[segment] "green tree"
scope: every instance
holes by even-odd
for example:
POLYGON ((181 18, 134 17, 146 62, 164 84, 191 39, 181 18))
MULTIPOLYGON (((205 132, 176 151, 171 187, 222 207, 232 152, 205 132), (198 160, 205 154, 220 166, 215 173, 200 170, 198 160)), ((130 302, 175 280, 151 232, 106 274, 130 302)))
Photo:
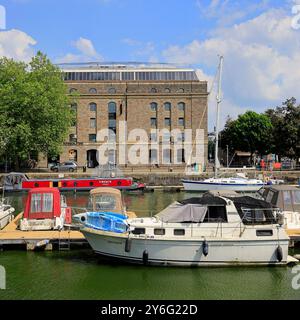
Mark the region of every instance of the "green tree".
POLYGON ((59 153, 66 138, 74 116, 70 108, 70 100, 66 93, 67 89, 64 83, 62 72, 55 66, 50 61, 44 54, 38 52, 28 65, 24 63, 5 58, 0 59, 0 155, 8 155, 14 162, 17 169, 19 166, 20 162, 30 158, 30 154, 40 152, 46 155, 48 154, 59 153))
POLYGON ((237 150, 251 153, 251 159, 253 159, 253 154, 257 152, 261 155, 268 153, 270 150, 270 139, 272 132, 272 124, 268 116, 251 111, 247 111, 247 112, 239 116, 237 120, 228 119, 224 129, 221 133, 221 147, 225 150, 227 144, 232 152, 237 150))
POLYGON ((281 106, 274 109, 267 109, 266 114, 272 123, 273 127, 272 138, 272 151, 277 154, 280 158, 286 156, 295 159, 300 157, 300 105, 296 105, 296 98, 292 98, 285 101, 281 106))

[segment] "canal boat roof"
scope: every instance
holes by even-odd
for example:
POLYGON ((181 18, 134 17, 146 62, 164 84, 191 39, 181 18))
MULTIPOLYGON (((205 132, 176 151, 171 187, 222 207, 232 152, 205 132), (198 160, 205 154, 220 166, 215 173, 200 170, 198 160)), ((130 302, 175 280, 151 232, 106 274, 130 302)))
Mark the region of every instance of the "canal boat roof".
POLYGON ((300 211, 300 189, 297 187, 286 185, 270 185, 272 186, 267 186, 259 190, 259 194, 268 202, 284 211, 300 211))

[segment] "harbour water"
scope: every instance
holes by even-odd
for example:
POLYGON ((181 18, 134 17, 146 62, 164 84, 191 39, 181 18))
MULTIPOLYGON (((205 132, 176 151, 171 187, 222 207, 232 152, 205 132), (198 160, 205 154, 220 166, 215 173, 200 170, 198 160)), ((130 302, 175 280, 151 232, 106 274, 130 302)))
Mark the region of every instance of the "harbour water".
MULTIPOLYGON (((40 299, 44 300, 67 299, 172 299, 178 300, 195 299, 271 299, 279 300, 292 299, 300 299, 300 289, 294 289, 292 283, 296 274, 292 272, 292 267, 271 267, 197 268, 171 268, 122 265, 102 261, 89 249, 66 252, 41 252, 7 251, 0 252, 0 265, 5 266, 7 277, 6 282, 7 290, 0 290, 0 299, 40 299)), ((140 216, 155 214, 175 200, 187 198, 196 195, 185 193, 166 193, 157 191, 141 195, 134 195, 124 194, 124 199, 128 210, 134 211, 140 216)), ((88 193, 66 193, 69 205, 77 207, 86 207, 88 203, 88 193)), ((22 210, 26 195, 22 194, 8 195, 10 201, 18 213, 22 210)), ((300 253, 299 249, 293 249, 292 254, 300 253)))

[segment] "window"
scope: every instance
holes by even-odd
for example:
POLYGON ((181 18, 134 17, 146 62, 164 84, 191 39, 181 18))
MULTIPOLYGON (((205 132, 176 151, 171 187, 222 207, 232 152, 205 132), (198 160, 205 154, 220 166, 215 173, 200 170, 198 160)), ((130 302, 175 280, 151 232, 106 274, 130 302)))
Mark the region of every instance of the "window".
POLYGON ((172 91, 168 88, 165 88, 165 93, 170 93, 172 91))
POLYGON ((205 217, 204 220, 205 223, 224 222, 227 222, 227 215, 225 206, 209 206, 205 217))
POLYGON ((150 93, 157 93, 157 89, 155 88, 151 88, 150 93))
POLYGON ((157 142, 157 133, 150 133, 150 141, 157 142))
POLYGON ((145 234, 145 228, 135 228, 132 232, 132 234, 136 235, 140 235, 145 234))
POLYGON ((165 111, 171 111, 171 103, 168 102, 164 104, 164 107, 165 111))
POLYGON ((157 109, 157 103, 152 102, 150 105, 151 111, 157 111, 158 107, 157 109))
POLYGON ((155 118, 151 118, 151 127, 157 127, 157 119, 155 118))
POLYGON ((256 230, 256 236, 273 236, 273 230, 256 230))
POLYGON ((177 137, 177 142, 184 142, 185 140, 185 134, 186 133, 182 132, 178 134, 177 137))
POLYGON ((111 94, 116 94, 116 89, 114 88, 109 88, 108 93, 111 94))
POLYGON ((174 236, 184 236, 185 234, 185 230, 183 229, 174 229, 174 236))
POLYGON ((91 112, 96 112, 97 110, 97 105, 94 103, 90 103, 89 106, 91 112))
POLYGON ((77 135, 73 134, 70 134, 69 137, 69 142, 72 143, 77 143, 77 135))
POLYGON ((111 114, 116 114, 117 108, 117 106, 115 102, 110 102, 108 105, 108 112, 111 114))
POLYGON ((300 204, 300 191, 298 190, 294 191, 293 190, 294 202, 296 204, 300 204))
POLYGON ((89 134, 89 142, 96 142, 96 134, 89 134))
POLYGON ((77 92, 77 89, 73 88, 72 87, 69 91, 70 94, 77 92))
POLYGON ((171 162, 171 150, 169 149, 164 149, 163 152, 163 164, 170 164, 171 162))
POLYGON ((178 93, 184 93, 186 91, 182 88, 180 88, 179 90, 178 88, 178 93))
POLYGON ((90 121, 90 128, 96 128, 96 119, 95 118, 91 118, 90 121))
POLYGON ((158 151, 155 149, 150 149, 149 152, 149 160, 151 164, 156 164, 158 161, 158 151))
POLYGON ((165 229, 154 229, 154 235, 163 235, 161 236, 165 235, 165 229))
POLYGON ((178 104, 178 110, 181 111, 185 111, 185 103, 181 102, 179 103, 178 104))
POLYGON ((164 132, 162 137, 162 141, 165 142, 170 143, 171 139, 171 135, 170 132, 164 132))
POLYGON ((178 121, 178 125, 181 126, 185 126, 185 119, 183 118, 179 118, 178 121))
POLYGON ((97 89, 95 88, 90 88, 89 93, 92 94, 97 94, 97 89))
POLYGON ((71 104, 71 109, 73 112, 77 112, 77 104, 71 104))
POLYGON ((171 125, 171 119, 169 118, 165 118, 165 121, 164 122, 166 127, 170 127, 171 125))
POLYGON ((177 151, 177 162, 178 164, 185 163, 185 151, 184 149, 180 149, 178 150, 177 151))
MULTIPOLYGON (((290 191, 283 191, 284 204, 291 204, 292 202, 290 191)), ((270 202, 269 201, 269 195, 271 191, 270 190, 267 198, 266 201, 270 202)))
POLYGON ((53 211, 53 194, 49 193, 45 193, 47 194, 34 194, 32 195, 31 204, 31 210, 30 208, 31 213, 47 212, 48 213, 53 211))

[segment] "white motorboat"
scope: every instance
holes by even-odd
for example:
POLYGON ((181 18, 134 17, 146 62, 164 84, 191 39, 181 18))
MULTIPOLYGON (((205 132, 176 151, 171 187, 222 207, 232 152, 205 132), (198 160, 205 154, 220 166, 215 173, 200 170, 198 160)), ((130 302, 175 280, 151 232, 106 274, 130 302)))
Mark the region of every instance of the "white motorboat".
POLYGON ((10 205, 4 203, 3 199, 1 202, 0 200, 0 230, 1 230, 11 222, 14 216, 15 209, 10 205))
POLYGON ((228 190, 240 192, 253 192, 257 191, 264 186, 264 182, 262 180, 254 179, 240 178, 214 178, 206 179, 202 181, 193 180, 189 180, 183 179, 182 181, 185 191, 196 191, 203 192, 215 190, 228 190))
POLYGON ((216 130, 215 157, 215 169, 214 176, 215 177, 200 181, 202 180, 183 179, 182 181, 185 191, 194 191, 203 192, 215 190, 228 190, 240 192, 254 192, 259 190, 264 184, 263 180, 255 179, 249 179, 245 177, 236 177, 222 178, 218 177, 218 170, 220 166, 218 157, 219 135, 219 123, 220 105, 222 101, 221 92, 221 86, 223 63, 223 58, 221 55, 218 71, 219 77, 218 84, 217 107, 216 130))
POLYGON ((87 240, 96 253, 107 258, 120 260, 126 262, 151 265, 205 266, 234 265, 286 265, 288 257, 288 247, 289 239, 280 223, 281 219, 279 211, 265 201, 246 196, 240 197, 226 197, 207 194, 202 197, 174 203, 154 217, 135 218, 123 220, 126 227, 123 232, 115 232, 101 229, 99 222, 96 227, 84 223, 81 229, 87 240))

